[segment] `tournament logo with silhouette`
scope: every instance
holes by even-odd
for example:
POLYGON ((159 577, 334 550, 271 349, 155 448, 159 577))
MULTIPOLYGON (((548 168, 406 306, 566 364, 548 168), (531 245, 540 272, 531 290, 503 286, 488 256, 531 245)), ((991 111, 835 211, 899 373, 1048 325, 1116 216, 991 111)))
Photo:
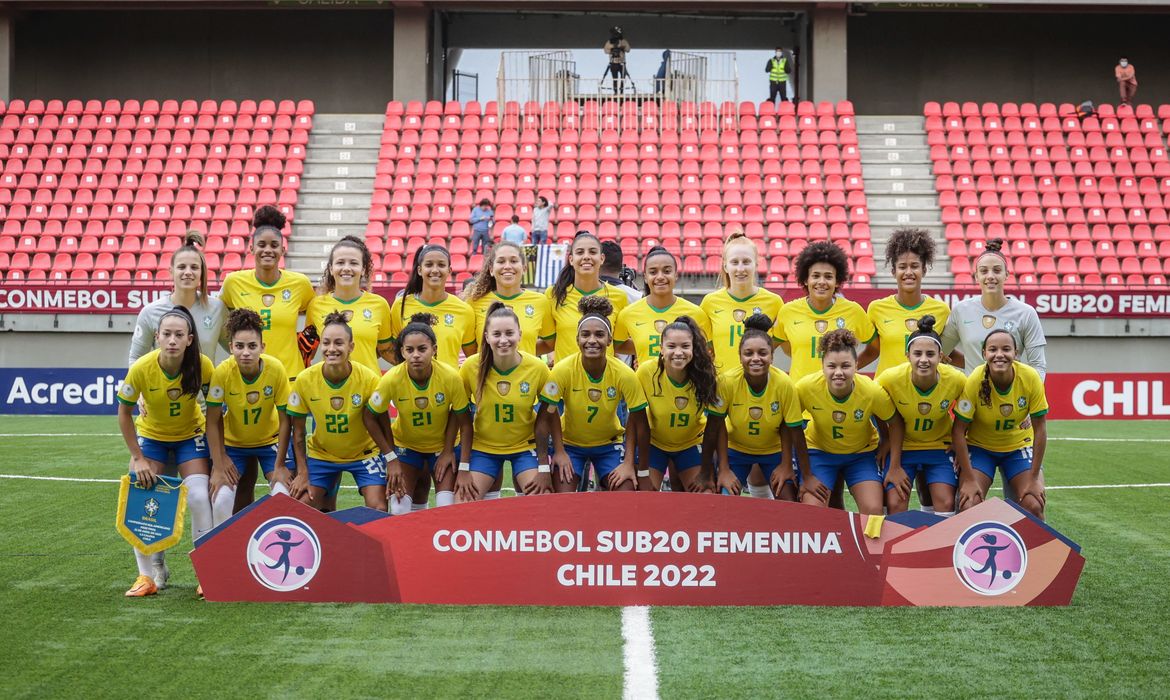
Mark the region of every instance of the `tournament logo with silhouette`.
POLYGON ((913 332, 917 330, 918 326, 918 318, 910 318, 905 320, 905 326, 907 330, 913 332))
POLYGON ((169 399, 173 401, 178 399, 182 394, 181 389, 177 388, 172 388, 167 390, 167 395, 169 399))
POLYGON ((502 397, 508 395, 510 391, 511 385, 510 381, 497 381, 497 390, 498 394, 502 397))
POLYGON ((748 411, 750 417, 754 420, 758 420, 762 417, 763 413, 763 409, 761 407, 751 406, 748 411))
POLYGON ((602 394, 600 389, 590 388, 587 393, 589 398, 592 402, 597 402, 601 400, 602 394))
POLYGON ((668 323, 664 320, 659 319, 654 322, 654 325, 657 332, 658 332, 660 335, 668 323))
POLYGON ((954 569, 960 580, 969 588, 977 593, 988 596, 997 596, 1012 590, 1023 580, 1027 567, 1028 556, 1027 547, 1019 534, 1012 528, 999 522, 985 521, 971 526, 958 539, 954 547, 954 569))
POLYGON ((266 294, 262 296, 262 302, 265 307, 271 307, 275 300, 275 296, 271 294, 266 294))
POLYGON ((823 333, 827 330, 828 326, 828 322, 825 320, 817 320, 814 325, 815 328, 818 333, 823 333))
POLYGON ((322 553, 320 542, 313 530, 301 520, 291 517, 278 517, 266 521, 256 528, 249 539, 246 553, 248 567, 256 581, 265 587, 277 591, 293 591, 304 587, 313 579, 321 565, 322 553))
POLYGON ((927 402, 921 402, 916 405, 920 414, 925 416, 930 414, 932 409, 932 405, 927 402))
POLYGON ((982 316, 982 324, 985 329, 991 329, 995 324, 997 320, 995 316, 987 315, 982 316))
POLYGON ((245 399, 246 398, 247 403, 251 405, 257 403, 260 399, 260 392, 257 391, 247 392, 245 399))
POLYGON ((735 321, 738 322, 742 322, 746 317, 746 311, 742 309, 735 309, 732 314, 735 321))

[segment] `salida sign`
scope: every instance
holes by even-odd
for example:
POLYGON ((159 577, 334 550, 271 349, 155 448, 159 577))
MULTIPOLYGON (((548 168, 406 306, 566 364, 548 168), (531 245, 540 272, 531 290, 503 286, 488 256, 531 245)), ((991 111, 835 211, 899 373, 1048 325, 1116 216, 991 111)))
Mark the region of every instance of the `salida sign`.
POLYGON ((1084 563, 1078 546, 1017 508, 995 498, 948 520, 913 512, 882 519, 791 503, 693 494, 606 493, 508 499, 440 508, 394 518, 362 508, 326 516, 285 496, 264 498, 201 540, 191 557, 208 601, 397 602, 435 604, 566 605, 1063 605, 1070 601, 1084 563))

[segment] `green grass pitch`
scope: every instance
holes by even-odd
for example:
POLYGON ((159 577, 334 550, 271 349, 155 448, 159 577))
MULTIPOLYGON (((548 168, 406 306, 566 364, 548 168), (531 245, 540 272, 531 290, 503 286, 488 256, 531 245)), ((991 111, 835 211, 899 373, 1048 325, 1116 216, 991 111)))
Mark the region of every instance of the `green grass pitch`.
MULTIPOLYGON (((196 601, 187 545, 169 553, 173 586, 153 599, 127 600, 121 596, 135 575, 132 554, 113 528, 115 484, 0 478, 0 698, 87 697, 621 697, 623 689, 623 646, 619 608, 529 608, 207 603, 196 601)), ((1050 523, 1082 546, 1088 562, 1071 607, 1048 609, 661 608, 651 610, 660 697, 975 697, 980 698, 1165 697, 1170 668, 1170 618, 1165 597, 1170 575, 1169 487, 1053 489, 1047 498, 1050 523)), ((1047 484, 1055 487, 1170 483, 1167 422, 1051 422, 1053 440, 1046 463, 1047 484)), ((0 424, 0 475, 115 478, 123 472, 128 459, 113 418, 5 417, 0 424)), ((342 491, 342 508, 360 504, 354 489, 342 491)))

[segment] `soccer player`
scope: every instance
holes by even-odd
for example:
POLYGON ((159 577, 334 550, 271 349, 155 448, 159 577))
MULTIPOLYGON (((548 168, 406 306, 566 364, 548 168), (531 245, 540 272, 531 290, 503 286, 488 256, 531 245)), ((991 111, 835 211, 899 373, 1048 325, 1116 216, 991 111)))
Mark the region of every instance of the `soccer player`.
POLYGON ((763 314, 775 320, 783 303, 780 296, 759 286, 758 281, 759 251, 755 243, 739 230, 729 237, 723 247, 720 276, 721 288, 706 295, 700 305, 710 321, 716 371, 722 373, 741 365, 740 342, 744 334, 744 320, 756 314, 763 314))
POLYGON ((809 451, 809 471, 801 474, 800 498, 806 504, 827 506, 833 486, 842 475, 862 514, 883 514, 883 488, 878 456, 879 432, 871 418, 878 418, 883 442, 902 444, 901 423, 894 419, 896 411, 890 398, 875 381, 857 372, 858 342, 852 331, 842 328, 827 333, 820 338, 818 350, 822 359, 822 373, 804 376, 796 385, 800 403, 811 418, 805 430, 809 451))
POLYGON ((792 458, 794 453, 804 472, 808 470, 808 454, 803 433, 802 409, 793 383, 786 373, 772 365, 772 342, 769 332, 773 324, 772 319, 764 314, 754 314, 745 319, 739 350, 739 363, 718 377, 719 405, 707 409, 708 423, 704 445, 705 463, 714 457, 718 467, 716 487, 738 496, 747 482, 749 493, 756 498, 779 498, 795 502, 797 494, 792 458), (753 485, 748 482, 748 472, 757 467, 763 471, 764 485, 753 485))
POLYGON ((287 412, 291 420, 297 472, 292 484, 291 495, 305 503, 323 510, 331 508, 325 501, 326 493, 334 487, 341 473, 348 472, 353 476, 367 507, 387 511, 385 464, 366 428, 362 415, 379 381, 379 374, 355 359, 351 360, 355 345, 354 334, 341 311, 333 311, 324 318, 320 335, 322 362, 310 366, 299 373, 288 399, 287 412), (312 414, 315 428, 306 443, 306 418, 312 414))
POLYGON ((806 376, 822 373, 822 365, 818 350, 821 338, 828 332, 835 330, 849 330, 855 338, 869 343, 877 336, 872 323, 859 304, 836 295, 849 278, 848 260, 844 252, 835 244, 825 241, 818 241, 807 246, 798 256, 796 262, 796 275, 798 284, 806 289, 808 296, 787 302, 781 309, 772 333, 784 352, 792 358, 789 375, 797 383, 806 376))
POLYGON ((555 329, 548 297, 542 293, 522 288, 521 282, 526 263, 522 247, 512 242, 502 241, 495 244, 485 259, 484 266, 464 292, 464 299, 472 308, 475 314, 475 337, 482 337, 487 308, 495 301, 500 301, 512 309, 520 320, 522 335, 521 351, 532 355, 542 355, 552 350, 555 329))
POLYGON ((977 367, 967 379, 962 397, 956 408, 952 439, 959 472, 959 510, 965 510, 985 500, 998 466, 1006 483, 1012 484, 1020 505, 1039 518, 1044 518, 1045 492, 1040 476, 1047 442, 1046 417, 1048 406, 1041 377, 1035 369, 1018 360, 1015 336, 1005 329, 996 328, 986 336, 982 349, 983 364, 977 367))
POLYGON ((273 356, 265 353, 263 337, 264 322, 262 316, 250 308, 232 310, 227 322, 230 356, 213 371, 207 401, 207 429, 211 452, 215 457, 211 483, 212 503, 219 508, 221 498, 229 498, 234 505, 236 487, 246 470, 259 468, 268 480, 271 493, 289 493, 292 476, 285 464, 291 426, 285 411, 289 393, 289 380, 283 364, 273 356))
POLYGON ((307 310, 315 295, 311 282, 301 273, 282 269, 280 265, 286 251, 282 232, 287 218, 274 206, 266 205, 257 209, 253 218, 252 253, 255 260, 255 269, 231 272, 223 282, 220 298, 228 309, 252 309, 258 313, 263 323, 263 341, 266 353, 276 358, 288 372, 295 373, 306 367, 297 344, 298 317, 307 310))
POLYGON ((585 296, 579 302, 580 319, 577 334, 579 352, 557 362, 540 394, 541 401, 560 411, 561 418, 550 422, 554 450, 551 461, 554 489, 558 492, 574 491, 588 475, 588 466, 592 466, 602 484, 609 490, 634 490, 636 485, 634 458, 638 439, 648 434, 645 394, 633 370, 616 358, 608 356, 607 351, 612 341, 613 306, 607 297, 585 296), (619 419, 618 409, 623 400, 629 408, 629 421, 625 428, 619 419))
POLYGON ((381 370, 378 363, 378 357, 391 361, 393 357, 390 307, 384 298, 365 289, 372 273, 372 258, 363 241, 354 236, 344 236, 333 246, 320 285, 320 294, 311 301, 306 313, 306 327, 311 326, 321 332, 328 316, 334 312, 342 314, 354 342, 351 356, 354 361, 379 374, 381 370))
MULTIPOLYGON (((196 324, 189 311, 179 304, 161 315, 156 340, 159 349, 148 352, 132 364, 118 394, 118 425, 131 456, 130 469, 137 481, 148 488, 155 483, 155 475, 162 473, 168 461, 174 460, 187 488, 186 502, 192 518, 192 540, 198 540, 215 526, 209 491, 209 453, 204 433, 205 420, 197 400, 198 393, 206 391, 206 383, 214 372, 211 360, 200 352, 196 339, 196 324), (141 397, 145 410, 135 419, 132 412, 141 397)), ((153 595, 158 592, 156 563, 151 557, 135 550, 139 575, 125 595, 130 598, 153 595)), ((231 506, 229 502, 221 521, 231 516, 231 506)))
POLYGON ((386 464, 391 515, 400 515, 424 509, 426 504, 414 504, 413 495, 420 481, 435 480, 436 506, 453 505, 457 464, 455 454, 456 439, 462 432, 462 462, 468 461, 471 430, 466 392, 458 370, 445 363, 436 361, 437 339, 433 329, 436 318, 431 314, 415 314, 395 340, 402 362, 381 377, 363 415, 368 432, 388 460, 386 464), (387 414, 392 402, 398 413, 391 424, 387 414))
POLYGON ((874 358, 878 359, 875 376, 906 362, 906 350, 909 337, 918 330, 918 320, 928 314, 934 317, 938 328, 944 328, 950 311, 945 302, 922 294, 922 281, 934 260, 935 244, 927 230, 913 228, 902 228, 894 231, 886 246, 886 262, 893 274, 898 293, 871 302, 866 312, 878 334, 869 342, 859 358, 859 367, 866 368, 874 358))
POLYGON ((710 338, 711 326, 706 313, 698 306, 691 302, 675 295, 674 290, 678 280, 679 272, 676 257, 662 246, 656 246, 648 252, 644 261, 645 296, 619 312, 614 328, 614 340, 617 352, 635 355, 639 365, 652 363, 661 354, 662 332, 665 327, 679 317, 685 315, 693 319, 703 332, 705 338, 710 338))
POLYGON ((576 333, 580 315, 578 304, 581 297, 599 294, 609 298, 615 310, 619 312, 626 307, 628 300, 624 292, 599 279, 603 260, 600 240, 593 234, 586 231, 578 231, 570 246, 568 258, 552 287, 546 290, 545 295, 549 298, 553 316, 554 337, 545 339, 554 342, 554 358, 559 361, 577 352, 576 333))
POLYGON ((537 421, 540 389, 548 382, 549 368, 543 361, 518 349, 522 339, 519 320, 514 312, 501 302, 494 302, 488 309, 479 352, 466 360, 460 370, 465 389, 475 406, 474 427, 470 463, 460 463, 456 486, 456 496, 459 501, 499 499, 499 490, 488 490, 501 474, 504 462, 511 462, 514 486, 527 495, 550 493, 552 488, 547 452, 549 432, 548 422, 556 416, 540 410, 542 421, 537 421))
POLYGON ((1018 351, 1017 360, 1036 370, 1043 381, 1046 371, 1046 338, 1036 310, 1025 302, 1008 297, 1003 289, 1008 277, 1007 261, 1001 249, 1003 241, 997 238, 987 241, 985 251, 976 261, 975 275, 981 289, 981 296, 956 303, 942 332, 943 350, 948 353, 955 349, 961 351, 965 362, 965 371, 969 376, 983 361, 983 347, 987 332, 996 327, 1011 333, 1018 351))
MULTIPOLYGON (((429 243, 417 250, 408 284, 391 305, 391 344, 415 313, 432 313, 438 320, 434 330, 438 343, 436 359, 455 368, 459 366, 460 349, 468 356, 476 352, 476 326, 474 310, 464 301, 445 290, 451 273, 450 253, 444 246, 429 243)), ((400 354, 395 352, 394 363, 401 360, 400 354)))
POLYGON ((884 476, 885 501, 889 514, 907 510, 911 487, 920 475, 925 479, 935 513, 943 517, 953 515, 957 481, 953 458, 949 452, 953 419, 951 413, 964 391, 967 379, 959 369, 942 363, 941 340, 934 330, 936 319, 928 314, 917 320, 917 330, 910 336, 906 351, 907 361, 878 374, 877 382, 889 394, 903 426, 903 438, 901 444, 891 442, 884 476))
POLYGON ((656 361, 642 364, 636 374, 647 400, 650 441, 649 450, 639 450, 637 472, 639 490, 659 491, 667 467, 679 481, 678 488, 693 492, 713 492, 713 484, 702 475, 700 444, 704 438, 707 407, 721 409, 714 366, 706 338, 696 322, 685 314, 662 328, 662 351, 656 361))

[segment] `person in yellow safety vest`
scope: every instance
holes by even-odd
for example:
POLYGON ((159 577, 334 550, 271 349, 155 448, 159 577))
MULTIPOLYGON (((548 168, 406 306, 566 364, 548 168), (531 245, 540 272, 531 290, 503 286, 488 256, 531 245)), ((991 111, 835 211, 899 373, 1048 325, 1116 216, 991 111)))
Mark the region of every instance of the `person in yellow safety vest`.
POLYGON ((766 65, 766 71, 769 77, 770 88, 769 101, 775 103, 777 95, 781 101, 788 101, 787 86, 789 75, 794 67, 794 63, 790 52, 786 52, 782 47, 776 47, 774 57, 770 58, 766 65))

